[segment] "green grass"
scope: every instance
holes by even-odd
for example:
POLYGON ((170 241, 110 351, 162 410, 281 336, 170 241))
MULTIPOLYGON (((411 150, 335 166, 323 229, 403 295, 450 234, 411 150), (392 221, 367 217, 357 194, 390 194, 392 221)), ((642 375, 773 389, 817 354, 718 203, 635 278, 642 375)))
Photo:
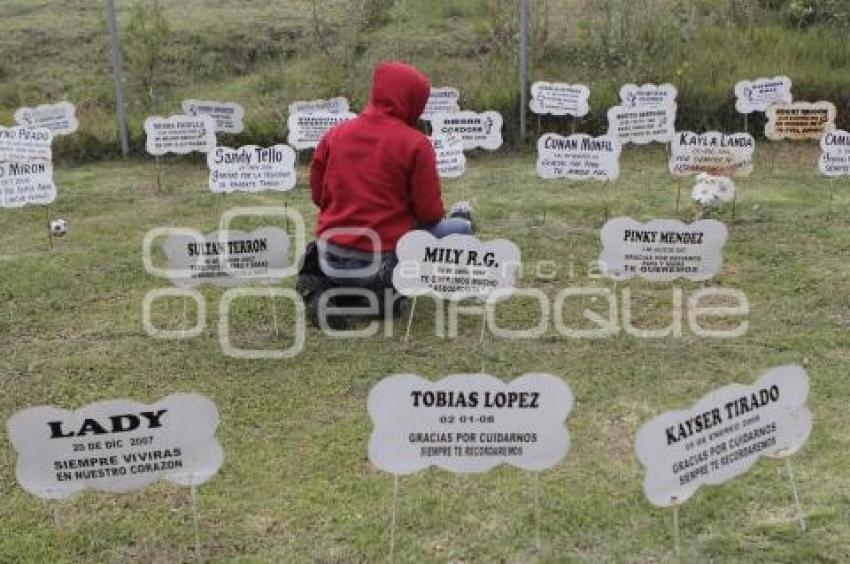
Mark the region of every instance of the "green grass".
MULTIPOLYGON (((51 403, 70 409, 101 399, 126 397, 151 403, 175 391, 198 391, 214 399, 223 417, 218 435, 228 456, 218 476, 198 490, 203 556, 214 561, 375 562, 387 557, 392 477, 371 468, 366 455, 371 424, 365 407, 368 391, 379 379, 402 370, 433 378, 482 368, 506 380, 534 370, 562 375, 578 400, 568 422, 573 446, 563 463, 540 474, 542 551, 535 552, 534 475, 509 467, 463 477, 432 469, 400 480, 396 553, 399 562, 443 561, 644 562, 673 560, 670 513, 650 506, 641 492, 642 469, 632 450, 637 428, 663 410, 686 407, 709 390, 733 382, 750 383, 766 369, 784 363, 805 363, 811 379, 810 407, 816 420, 811 440, 793 460, 810 531, 801 533, 795 520, 790 490, 780 461, 762 460, 748 473, 723 486, 702 488, 681 510, 683 560, 691 562, 841 562, 850 559, 850 500, 845 472, 850 441, 846 375, 849 360, 850 186, 846 180, 830 182, 815 175, 817 151, 813 145, 760 146, 754 176, 740 180, 735 220, 728 209, 718 214, 731 229, 722 274, 709 284, 743 290, 750 301, 749 333, 732 341, 698 339, 688 332, 679 339, 641 340, 623 334, 603 340, 568 339, 551 331, 538 340, 488 340, 483 351, 478 346, 478 319, 464 318, 456 339, 434 337, 434 303, 424 299, 418 307, 408 351, 403 350, 401 325, 390 339, 330 340, 311 328, 303 353, 291 361, 250 361, 227 358, 220 350, 216 332, 218 289, 204 288, 210 318, 203 336, 187 341, 158 341, 146 335, 141 322, 141 303, 146 291, 168 284, 143 272, 140 242, 150 228, 168 225, 214 230, 222 206, 288 203, 313 221, 302 168, 297 189, 288 195, 234 195, 225 202, 205 190, 206 172, 199 160, 164 158, 165 191, 157 194, 153 162, 109 162, 56 169, 59 196, 51 215, 69 220, 70 233, 48 252, 41 207, 1 211, 0 219, 0 421, 26 406, 51 403)), ((587 276, 587 266, 599 253, 598 233, 606 213, 640 218, 675 217, 676 182, 667 175, 661 149, 630 149, 624 154, 621 180, 611 185, 546 182, 535 177, 532 154, 481 156, 470 161, 466 177, 445 183, 446 200, 475 199, 483 238, 508 236, 521 247, 526 264, 552 259, 558 265, 555 280, 540 279, 529 267, 519 285, 544 289, 550 296, 566 286, 613 286, 587 276)), ((0 562, 168 562, 192 559, 192 519, 188 490, 162 483, 126 496, 87 493, 67 501, 48 503, 21 491, 14 479, 15 456, 3 430, 0 435, 0 562)), ((234 312, 233 335, 241 346, 288 347, 292 337, 292 308, 279 302, 280 338, 275 344, 267 301, 240 303, 234 312)), ((672 286, 633 281, 617 286, 633 291, 639 326, 662 327, 672 286)), ((514 299, 498 307, 499 323, 513 327, 532 325, 539 317, 529 300, 514 299)), ((182 321, 180 302, 157 305, 156 323, 176 329, 182 321)), ((685 186, 680 218, 693 218, 685 186)), ((573 303, 564 316, 579 325, 581 309, 573 303)), ((681 283, 685 295, 705 284, 681 283)))
MULTIPOLYGON (((240 142, 262 144, 284 138, 287 107, 293 100, 345 95, 358 110, 366 103, 373 65, 387 58, 403 58, 423 69, 435 84, 459 87, 462 107, 477 110, 493 109, 514 117, 518 111, 518 18, 515 0, 277 0, 242 0, 238 3, 215 0, 158 0, 171 32, 156 44, 161 48, 153 93, 142 88, 144 48, 129 32, 132 9, 137 3, 150 9, 154 0, 116 0, 124 50, 130 129, 135 149, 141 153, 144 141, 142 122, 148 115, 178 112, 183 98, 235 100, 246 107, 246 130, 240 142), (383 17, 368 19, 364 4, 384 3, 383 17)), ((850 43, 845 30, 819 26, 799 29, 752 2, 689 0, 537 0, 530 3, 530 80, 583 82, 591 86, 590 115, 583 119, 582 130, 600 132, 607 128, 606 110, 616 102, 618 87, 627 82, 673 82, 679 89, 679 129, 740 129, 743 120, 734 111, 732 88, 738 80, 785 73, 794 79, 794 95, 801 100, 830 100, 839 107, 838 125, 848 129, 850 43)), ((117 154, 109 47, 102 0, 76 0, 71 7, 57 0, 3 0, 0 15, 0 123, 10 123, 15 108, 68 98, 78 106, 80 133, 56 141, 55 150, 61 158, 90 161, 117 154)), ((516 119, 506 119, 505 138, 512 144, 517 138, 516 119)), ((565 120, 543 118, 547 129, 567 130, 565 120)), ((751 131, 764 126, 760 116, 750 116, 751 131)))

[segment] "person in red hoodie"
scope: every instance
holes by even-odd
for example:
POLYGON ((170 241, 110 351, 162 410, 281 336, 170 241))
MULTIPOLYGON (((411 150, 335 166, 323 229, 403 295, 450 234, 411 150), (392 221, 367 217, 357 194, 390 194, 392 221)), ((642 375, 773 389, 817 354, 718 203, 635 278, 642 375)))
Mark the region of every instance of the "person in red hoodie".
POLYGON ((430 95, 430 83, 425 75, 412 66, 398 62, 384 62, 375 67, 369 104, 358 117, 335 126, 326 133, 315 150, 310 170, 311 200, 320 208, 315 231, 320 244, 308 247, 299 282, 299 288, 307 303, 328 286, 343 286, 375 289, 390 286, 392 268, 395 264, 395 248, 399 239, 412 229, 427 229, 437 237, 472 233, 471 209, 464 203, 455 206, 446 219, 435 156, 430 140, 415 127, 430 95), (317 279, 316 261, 327 279, 323 282, 317 279))

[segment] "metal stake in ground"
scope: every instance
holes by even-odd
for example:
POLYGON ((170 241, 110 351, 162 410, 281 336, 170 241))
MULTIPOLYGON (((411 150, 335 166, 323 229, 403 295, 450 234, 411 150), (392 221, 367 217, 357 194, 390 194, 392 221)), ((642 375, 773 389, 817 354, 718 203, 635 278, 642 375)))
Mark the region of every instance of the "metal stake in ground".
POLYGON ((44 206, 45 214, 45 222, 48 236, 49 250, 52 250, 54 247, 53 238, 50 221, 50 205, 44 206))
POLYGON ((202 561, 200 548, 199 529, 199 513, 197 503, 197 488, 194 482, 194 476, 190 487, 191 505, 193 516, 193 529, 194 555, 195 561, 200 562, 202 561))
POLYGON ((773 145, 774 150, 771 153, 771 160, 770 169, 772 174, 775 174, 776 170, 776 155, 781 145, 777 143, 773 145))
POLYGON ((480 334, 479 345, 481 356, 481 374, 485 374, 485 334, 487 318, 487 302, 485 302, 484 307, 482 311, 482 321, 480 334))
POLYGON ((156 178, 156 188, 158 193, 161 193, 163 190, 164 181, 162 168, 159 156, 155 156, 156 178))
POLYGON ((679 520, 679 504, 677 498, 673 497, 672 513, 672 517, 674 541, 674 552, 677 563, 681 561, 680 533, 679 520))
POLYGON ((216 212, 216 220, 220 220, 225 205, 224 205, 226 193, 222 192, 218 201, 215 212, 216 212))
POLYGON ((404 347, 406 350, 408 343, 414 314, 417 301, 417 297, 414 296, 411 303, 410 311, 408 317, 404 339, 404 347))
POLYGON ((278 327, 278 323, 276 310, 274 296, 271 286, 269 286, 269 290, 270 308, 272 316, 273 326, 273 336, 276 341, 279 336, 278 327))
POLYGON ((682 182, 681 178, 677 177, 677 186, 676 209, 676 214, 678 215, 680 211, 680 204, 681 194, 682 182))
POLYGON ((185 339, 186 335, 187 315, 188 302, 189 298, 185 295, 183 298, 183 308, 181 328, 181 339, 185 339))
POLYGON ((737 190, 736 188, 734 195, 733 193, 732 208, 732 219, 734 220, 736 217, 736 210, 737 194, 737 190))
POLYGON ((800 500, 797 484, 794 476, 793 469, 791 464, 790 457, 786 457, 785 462, 796 510, 802 532, 806 533, 807 529, 805 515, 800 500))
POLYGON ((389 557, 389 562, 392 564, 394 561, 397 513, 399 482, 398 474, 395 474, 393 484, 392 500, 390 520, 390 534, 389 557))
POLYGON ((533 475, 534 514, 535 524, 535 541, 537 554, 540 554, 542 550, 541 535, 541 518, 540 495, 540 491, 539 472, 534 472, 533 475))
POLYGON ((828 185, 829 186, 828 191, 829 195, 827 217, 827 221, 831 221, 832 213, 833 199, 835 188, 835 178, 830 178, 828 185))

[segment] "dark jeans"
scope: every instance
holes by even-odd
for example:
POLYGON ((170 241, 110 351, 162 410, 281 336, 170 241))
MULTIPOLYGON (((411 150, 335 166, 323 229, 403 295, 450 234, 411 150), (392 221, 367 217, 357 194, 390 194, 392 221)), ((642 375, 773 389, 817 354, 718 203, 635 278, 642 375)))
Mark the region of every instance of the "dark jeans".
MULTIPOLYGON (((339 246, 332 243, 326 242, 319 245, 320 264, 326 276, 336 284, 358 287, 371 287, 383 284, 388 287, 392 285, 392 271, 397 263, 397 258, 394 252, 378 253, 377 258, 370 253, 339 246)), ((438 239, 454 234, 473 234, 472 225, 469 221, 459 218, 447 218, 426 229, 438 239)))

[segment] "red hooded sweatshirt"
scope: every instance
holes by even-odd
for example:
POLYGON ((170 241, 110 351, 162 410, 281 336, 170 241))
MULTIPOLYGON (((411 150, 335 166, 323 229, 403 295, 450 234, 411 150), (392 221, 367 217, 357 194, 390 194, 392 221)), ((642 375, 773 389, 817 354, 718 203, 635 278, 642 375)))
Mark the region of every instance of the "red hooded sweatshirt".
MULTIPOLYGON (((417 225, 433 225, 443 218, 444 212, 434 150, 427 137, 414 127, 425 106, 430 94, 430 83, 424 75, 412 66, 396 62, 385 62, 375 68, 369 105, 358 117, 338 125, 327 132, 321 140, 314 154, 310 172, 311 199, 320 209, 316 229, 317 237, 334 228, 370 228, 378 234, 382 252, 393 251, 398 240, 417 225)), ((327 238, 335 244, 367 252, 373 252, 371 239, 364 235, 350 234, 332 234, 327 238)))

